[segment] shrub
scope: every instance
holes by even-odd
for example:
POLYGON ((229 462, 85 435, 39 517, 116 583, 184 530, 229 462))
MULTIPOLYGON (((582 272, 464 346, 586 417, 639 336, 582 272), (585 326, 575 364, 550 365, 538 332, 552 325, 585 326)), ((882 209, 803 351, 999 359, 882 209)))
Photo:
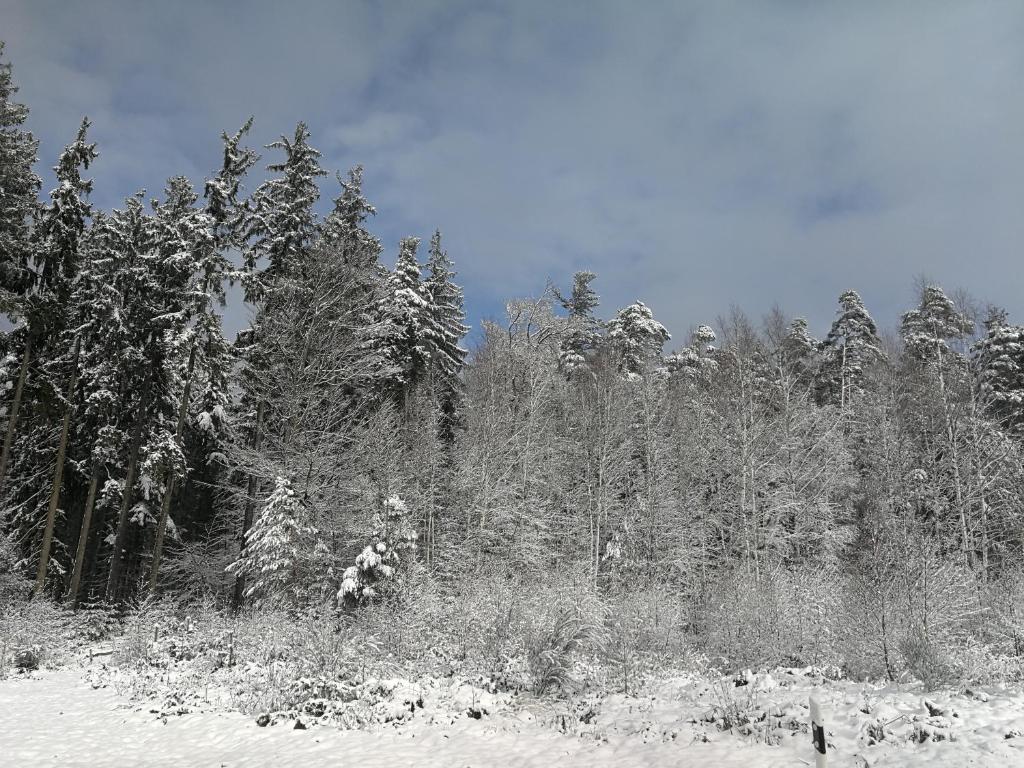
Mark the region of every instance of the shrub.
POLYGON ((706 628, 703 642, 709 655, 722 659, 728 669, 782 665, 799 666, 824 663, 833 657, 833 616, 841 597, 840 581, 834 571, 824 566, 809 565, 756 574, 744 567, 723 572, 713 584, 700 617, 700 624, 706 628))
POLYGON ((408 509, 401 498, 394 494, 385 501, 383 511, 375 516, 371 542, 356 558, 355 564, 345 570, 337 599, 350 607, 367 604, 399 582, 400 570, 411 558, 417 535, 409 519, 408 509))
POLYGON ((578 682, 573 676, 573 654, 583 649, 586 642, 594 636, 595 628, 575 612, 563 609, 558 612, 553 623, 537 632, 530 640, 527 655, 528 664, 535 693, 541 694, 551 691, 565 691, 578 687, 578 682))

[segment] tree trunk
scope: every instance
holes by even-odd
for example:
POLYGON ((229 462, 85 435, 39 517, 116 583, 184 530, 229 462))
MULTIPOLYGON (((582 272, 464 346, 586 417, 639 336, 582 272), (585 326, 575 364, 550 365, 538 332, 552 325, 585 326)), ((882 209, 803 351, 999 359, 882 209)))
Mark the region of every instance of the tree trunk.
POLYGON ((27 329, 25 346, 14 395, 0 459, 0 494, 3 491, 12 443, 17 429, 18 420, 31 352, 31 334, 27 329))
POLYGON ((77 609, 78 605, 79 593, 83 565, 95 502, 101 468, 98 463, 93 465, 91 474, 90 483, 83 516, 79 537, 71 582, 67 596, 71 599, 73 608, 77 609))
MULTIPOLYGON (((173 474, 168 481, 161 505, 160 517, 157 523, 148 589, 151 594, 155 591, 157 585, 167 518, 175 488, 175 479, 173 474)), ((184 425, 186 419, 196 355, 196 347, 194 343, 190 351, 182 398, 179 411, 175 437, 177 444, 184 450, 182 440, 184 425)))
POLYGON ((967 512, 959 463, 959 456, 953 422, 943 369, 943 360, 941 348, 937 343, 938 369, 938 375, 944 420, 945 434, 948 443, 950 454, 950 462, 954 484, 954 494, 959 520, 963 551, 965 562, 970 572, 974 573, 975 565, 971 537, 968 530, 967 512))
POLYGON ((78 378, 78 364, 81 342, 80 338, 76 338, 73 355, 72 372, 65 398, 65 409, 59 446, 56 461, 56 466, 52 483, 47 515, 41 547, 40 559, 33 592, 34 596, 38 596, 44 587, 52 543, 56 513, 60 495, 68 440, 72 416, 74 411, 73 400, 78 378))
POLYGON ((149 383, 148 378, 143 387, 130 445, 129 460, 120 508, 115 540, 106 588, 106 601, 113 602, 117 596, 127 536, 128 519, 132 498, 139 453, 141 448, 142 436, 149 396, 149 383))
MULTIPOLYGON (((245 504, 243 522, 240 539, 240 551, 244 551, 246 544, 246 536, 253 523, 255 507, 255 497, 257 490, 257 478, 251 473, 247 485, 247 496, 245 504)), ((236 610, 241 608, 244 600, 245 584, 244 574, 240 573, 236 578, 234 593, 234 606, 236 610)), ((257 409, 255 426, 252 443, 253 448, 258 448, 260 440, 260 433, 264 411, 264 404, 261 400, 257 409)))

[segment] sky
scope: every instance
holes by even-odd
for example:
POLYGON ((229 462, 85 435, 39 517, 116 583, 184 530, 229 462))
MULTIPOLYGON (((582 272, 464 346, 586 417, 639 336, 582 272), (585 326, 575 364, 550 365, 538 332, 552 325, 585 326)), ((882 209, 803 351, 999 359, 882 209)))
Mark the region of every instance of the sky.
MULTIPOLYGON (((919 276, 1005 308, 1024 323, 1024 4, 1018 0, 832 2, 828 0, 471 2, 435 0, 250 2, 201 0, 167 2, 0 0, 0 32, 47 169, 88 114, 99 149, 93 203, 109 209, 140 188, 158 197, 168 176, 184 173, 199 185, 220 163, 219 135, 256 116, 250 144, 261 147, 305 120, 332 176, 324 179, 322 210, 337 193, 332 171, 363 164, 365 193, 379 210, 370 228, 384 240, 392 264, 400 237, 441 231, 465 287, 470 321, 500 318, 505 299, 542 293, 549 279, 565 288, 576 270, 594 270, 604 317, 640 298, 683 344, 691 326, 713 322, 735 305, 757 320, 776 305, 824 334, 843 290, 857 289, 881 327, 892 328, 913 302, 919 276)), ((245 324, 245 309, 229 307, 229 327, 245 324)), ((262 150, 264 164, 278 159, 272 150, 262 150)))

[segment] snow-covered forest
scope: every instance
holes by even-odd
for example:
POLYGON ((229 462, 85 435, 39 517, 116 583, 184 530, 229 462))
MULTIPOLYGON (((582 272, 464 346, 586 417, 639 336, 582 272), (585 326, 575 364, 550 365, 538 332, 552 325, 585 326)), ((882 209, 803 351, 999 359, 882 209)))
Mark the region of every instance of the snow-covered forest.
MULTIPOLYGON (((745 670, 804 669, 794 679, 962 691, 1024 680, 1024 329, 997 306, 924 281, 895 329, 880 328, 853 287, 838 297, 834 322, 819 340, 800 316, 749 317, 736 307, 674 339, 641 300, 619 309, 599 303, 599 274, 556 275, 540 297, 509 299, 506 315, 469 334, 457 272, 462 254, 448 253, 440 230, 385 244, 373 232, 375 208, 362 192, 363 168, 326 169, 303 122, 266 147, 250 146, 250 122, 222 135, 223 163, 204 179, 170 178, 156 199, 132 193, 116 211, 92 206, 90 170, 104 160, 84 118, 60 156, 40 159, 10 61, 0 65, 0 308, 10 320, 0 338, 0 673, 105 653, 106 685, 162 699, 160 713, 209 705, 211 680, 227 692, 219 705, 250 715, 357 726, 404 721, 417 700, 366 680, 463 680, 494 709, 520 696, 566 708, 550 727, 570 734, 600 720, 601 696, 633 697, 675 674, 700 674, 751 691, 775 689, 745 670), (221 324, 232 286, 239 286, 250 309, 250 327, 228 339, 221 324), (40 163, 54 166, 56 187, 43 190, 40 163), (328 216, 315 213, 321 194, 334 200, 328 216), (360 716, 351 702, 371 701, 360 716)), ((757 719, 726 683, 706 722, 770 751, 786 713, 757 719)), ((490 714, 457 686, 442 697, 453 713, 490 714)), ((899 733, 905 743, 931 742, 940 725, 899 733)), ((1024 734, 993 733, 992 749, 1010 749, 1024 734)), ((880 731, 848 740, 864 749, 885 740, 880 731)))

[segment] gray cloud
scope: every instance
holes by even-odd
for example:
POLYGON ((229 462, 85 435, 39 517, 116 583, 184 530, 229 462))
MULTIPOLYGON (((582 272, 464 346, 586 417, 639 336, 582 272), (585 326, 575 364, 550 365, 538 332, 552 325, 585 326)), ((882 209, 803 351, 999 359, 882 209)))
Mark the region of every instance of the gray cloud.
POLYGON ((0 0, 0 26, 48 158, 70 137, 83 111, 94 117, 103 156, 97 167, 97 200, 107 205, 142 185, 156 193, 172 172, 200 178, 218 161, 217 133, 255 114, 261 144, 305 118, 331 167, 366 166, 367 192, 379 209, 378 231, 392 248, 400 235, 443 229, 477 314, 496 312, 503 297, 542 290, 547 276, 564 282, 575 268, 595 269, 607 310, 642 297, 677 335, 737 304, 756 317, 776 302, 824 329, 842 289, 857 287, 881 324, 891 324, 911 299, 913 276, 922 273, 1024 314, 1024 280, 1016 266, 1024 228, 1019 209, 1024 189, 1024 102, 1018 95, 1024 76, 1024 7, 1015 2, 712 3, 430 3, 174 4, 94 3, 70 6, 39 0, 0 0))

